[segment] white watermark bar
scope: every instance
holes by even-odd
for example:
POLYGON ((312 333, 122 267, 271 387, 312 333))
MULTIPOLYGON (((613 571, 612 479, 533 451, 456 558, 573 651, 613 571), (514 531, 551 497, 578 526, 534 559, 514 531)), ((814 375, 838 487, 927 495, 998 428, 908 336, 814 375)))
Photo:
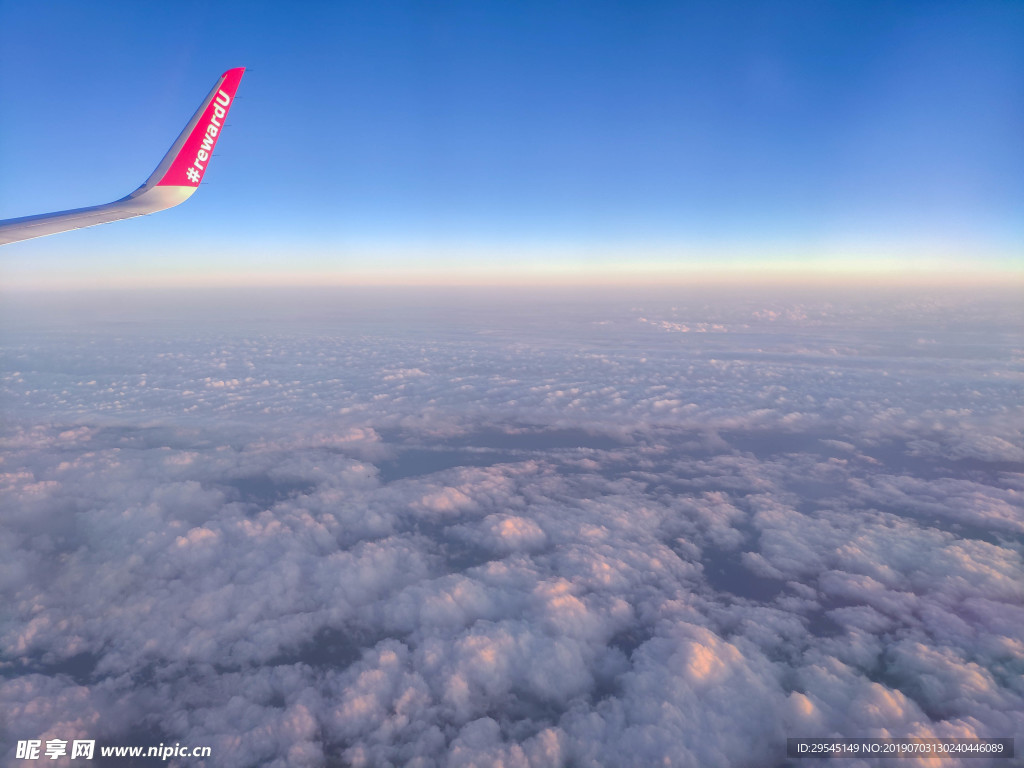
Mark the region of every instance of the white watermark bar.
POLYGON ((961 757, 1014 758, 1014 738, 787 738, 787 756, 791 758, 845 758, 886 757, 890 758, 911 757, 961 757))
POLYGON ((209 758, 213 750, 208 746, 193 747, 177 743, 152 746, 102 745, 97 747, 94 740, 33 739, 17 741, 16 759, 23 760, 57 759, 63 757, 69 757, 76 760, 91 760, 98 756, 105 758, 153 758, 165 761, 171 758, 209 758))

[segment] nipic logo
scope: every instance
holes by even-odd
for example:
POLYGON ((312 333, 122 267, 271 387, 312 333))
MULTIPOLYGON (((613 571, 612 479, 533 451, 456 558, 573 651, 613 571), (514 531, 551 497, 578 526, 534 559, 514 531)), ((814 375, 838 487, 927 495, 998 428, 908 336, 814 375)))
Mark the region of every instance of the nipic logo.
POLYGON ((224 90, 219 89, 213 107, 213 113, 207 126, 204 138, 192 166, 198 169, 196 173, 191 167, 187 173, 190 182, 197 183, 210 156, 218 134, 222 126, 221 120, 226 116, 227 108, 232 98, 224 90))

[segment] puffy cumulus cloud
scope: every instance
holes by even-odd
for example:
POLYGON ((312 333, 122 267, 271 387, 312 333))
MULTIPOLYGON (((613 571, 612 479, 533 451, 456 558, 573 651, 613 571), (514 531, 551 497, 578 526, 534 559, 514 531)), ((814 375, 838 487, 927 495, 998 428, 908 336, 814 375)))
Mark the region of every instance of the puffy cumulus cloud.
POLYGON ((12 763, 17 738, 96 738, 101 744, 177 742, 212 746, 212 766, 410 765, 415 766, 782 765, 787 736, 1022 736, 1024 691, 1019 682, 1024 616, 1022 425, 1009 328, 1016 304, 920 298, 885 301, 693 297, 558 303, 543 310, 522 299, 404 307, 398 320, 387 302, 302 302, 303 320, 199 324, 171 338, 162 319, 132 328, 75 322, 64 334, 43 333, 27 322, 5 334, 0 392, 7 415, 0 436, 0 708, 5 712, 0 754, 12 763))
POLYGON ((20 734, 9 729, 14 724, 25 729, 25 738, 56 738, 71 741, 75 739, 92 738, 91 734, 98 734, 104 731, 100 710, 96 705, 97 693, 84 686, 69 684, 68 680, 37 674, 29 674, 6 680, 0 686, 0 700, 3 704, 7 724, 5 739, 18 738, 20 734))
POLYGON ((543 549, 547 543, 547 538, 543 529, 531 518, 507 514, 491 514, 481 521, 478 539, 481 545, 488 546, 496 552, 505 553, 543 549))
POLYGON ((623 764, 729 765, 755 762, 754 754, 771 743, 777 749, 783 734, 782 725, 774 713, 784 697, 769 660, 762 654, 748 654, 709 629, 683 621, 664 621, 658 634, 637 648, 631 657, 631 672, 623 677, 618 695, 601 703, 590 712, 574 711, 564 721, 569 732, 575 735, 581 761, 590 765, 623 764), (718 733, 733 728, 731 739, 704 738, 704 734, 718 733), (738 721, 747 724, 741 729, 734 729, 738 721))
POLYGON ((880 475, 854 481, 858 486, 865 485, 860 494, 881 506, 903 510, 922 516, 936 515, 952 520, 1012 531, 1019 533, 1024 532, 1024 520, 1021 515, 1021 503, 1018 492, 1011 488, 994 488, 988 483, 959 478, 945 477, 927 479, 903 475, 894 476, 880 475))

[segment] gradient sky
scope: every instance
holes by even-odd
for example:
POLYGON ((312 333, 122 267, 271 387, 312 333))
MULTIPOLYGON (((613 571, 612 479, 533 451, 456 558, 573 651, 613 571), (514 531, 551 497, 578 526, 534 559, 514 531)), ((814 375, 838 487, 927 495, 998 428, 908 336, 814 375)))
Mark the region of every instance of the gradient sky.
POLYGON ((146 178, 218 75, 228 67, 248 66, 219 154, 195 199, 165 214, 9 246, 0 255, 0 279, 9 286, 164 282, 409 282, 630 279, 718 270, 734 275, 868 272, 962 279, 1024 274, 1024 4, 1007 2, 547 3, 82 3, 78 1, 0 4, 0 218, 105 202, 127 194, 146 178))

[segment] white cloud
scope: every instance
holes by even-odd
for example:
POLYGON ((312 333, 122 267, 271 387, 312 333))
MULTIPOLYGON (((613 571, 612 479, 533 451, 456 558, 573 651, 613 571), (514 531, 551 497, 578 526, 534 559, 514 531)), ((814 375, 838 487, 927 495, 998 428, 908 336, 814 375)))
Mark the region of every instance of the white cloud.
MULTIPOLYGON (((8 336, 5 401, 0 488, 1 705, 14 738, 99 738, 115 744, 135 734, 213 746, 216 765, 324 765, 329 759, 359 765, 752 765, 781 762, 786 736, 1024 734, 1024 692, 1014 681, 1024 623, 1018 414, 1012 391, 998 384, 1008 357, 942 356, 944 336, 921 352, 916 306, 877 308, 893 327, 884 345, 876 337, 876 316, 802 301, 791 304, 599 306, 580 316, 556 310, 544 325, 506 315, 492 327, 416 325, 416 339, 385 324, 370 334, 318 334, 286 321, 263 334, 230 327, 163 340, 157 324, 112 345, 110 328, 77 329, 101 342, 78 351, 79 337, 8 336)), ((985 306, 958 309, 982 330, 995 322, 985 306)))

